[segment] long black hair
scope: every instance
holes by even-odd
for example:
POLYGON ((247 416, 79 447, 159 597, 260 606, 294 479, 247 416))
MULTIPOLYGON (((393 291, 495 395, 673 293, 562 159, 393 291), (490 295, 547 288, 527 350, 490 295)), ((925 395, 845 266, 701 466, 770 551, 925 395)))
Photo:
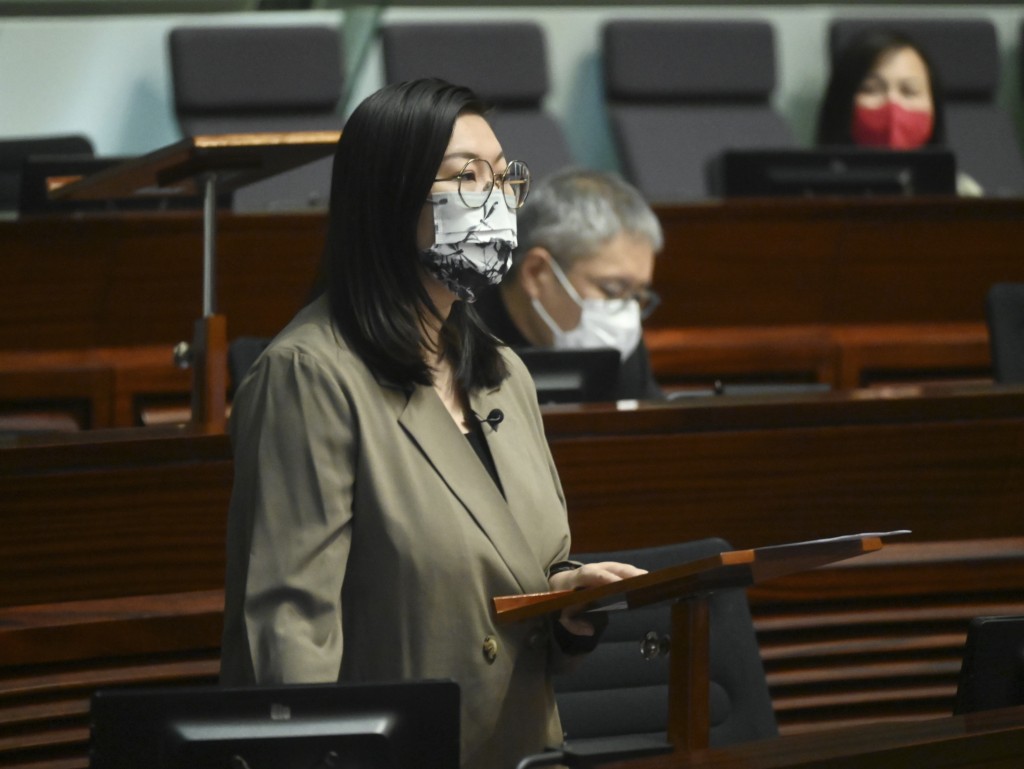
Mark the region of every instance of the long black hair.
POLYGON ((943 92, 938 72, 925 51, 906 34, 894 30, 868 29, 854 37, 834 59, 829 83, 819 111, 816 141, 821 146, 831 145, 846 146, 855 144, 851 130, 855 97, 861 84, 883 54, 903 48, 911 48, 922 58, 929 75, 929 84, 933 106, 933 129, 928 145, 942 145, 945 141, 944 108, 943 92))
POLYGON ((455 121, 462 114, 485 115, 486 107, 471 90, 432 78, 388 85, 362 101, 346 122, 334 158, 328 228, 324 263, 331 313, 349 344, 375 373, 403 386, 429 385, 433 381, 424 357, 424 327, 431 321, 443 321, 439 341, 441 351, 452 364, 459 383, 468 390, 498 385, 509 373, 495 341, 470 305, 457 300, 445 320, 427 294, 418 260, 416 237, 418 220, 449 143, 455 121))

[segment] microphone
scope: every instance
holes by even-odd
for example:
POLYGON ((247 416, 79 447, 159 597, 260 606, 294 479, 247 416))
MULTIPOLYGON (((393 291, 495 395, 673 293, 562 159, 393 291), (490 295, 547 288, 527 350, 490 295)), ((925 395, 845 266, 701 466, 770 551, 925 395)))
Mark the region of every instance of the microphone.
POLYGON ((481 416, 475 412, 472 412, 474 417, 482 424, 484 423, 489 424, 496 432, 498 425, 504 420, 504 415, 502 411, 495 408, 488 413, 486 417, 481 416))

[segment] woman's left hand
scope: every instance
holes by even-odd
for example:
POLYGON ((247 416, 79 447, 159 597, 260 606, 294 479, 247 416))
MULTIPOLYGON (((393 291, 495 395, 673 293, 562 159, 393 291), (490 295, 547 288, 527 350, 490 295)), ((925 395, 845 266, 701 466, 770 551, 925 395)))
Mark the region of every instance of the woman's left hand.
MULTIPOLYGON (((571 590, 610 583, 647 573, 646 571, 629 564, 614 562, 587 563, 577 569, 558 572, 549 578, 549 585, 553 591, 571 590)), ((591 636, 596 632, 592 623, 578 616, 579 608, 563 610, 560 621, 567 631, 576 635, 591 636)))

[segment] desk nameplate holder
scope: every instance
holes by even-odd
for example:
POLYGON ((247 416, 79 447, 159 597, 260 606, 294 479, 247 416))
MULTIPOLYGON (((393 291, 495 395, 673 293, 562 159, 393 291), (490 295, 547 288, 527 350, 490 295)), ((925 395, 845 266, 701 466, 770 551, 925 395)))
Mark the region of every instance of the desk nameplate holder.
POLYGON ((341 133, 336 131, 207 135, 191 137, 84 178, 67 177, 51 180, 49 195, 55 199, 78 200, 107 200, 140 197, 203 197, 203 288, 202 317, 195 322, 188 358, 192 369, 192 424, 212 431, 223 432, 226 420, 227 364, 227 326, 225 317, 216 312, 216 280, 217 196, 330 155, 334 150, 341 133))
POLYGON ((507 623, 549 614, 571 607, 581 607, 585 611, 631 609, 672 600, 668 722, 668 739, 676 752, 688 752, 709 747, 710 720, 709 701, 709 595, 716 590, 745 587, 779 577, 805 571, 881 549, 883 536, 910 532, 896 531, 847 536, 722 553, 609 584, 572 591, 496 597, 492 601, 498 622, 507 623))

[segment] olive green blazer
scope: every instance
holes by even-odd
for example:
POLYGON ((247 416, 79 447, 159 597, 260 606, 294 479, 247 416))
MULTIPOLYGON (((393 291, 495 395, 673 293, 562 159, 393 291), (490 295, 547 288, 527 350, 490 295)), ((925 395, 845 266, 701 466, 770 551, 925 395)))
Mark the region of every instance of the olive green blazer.
POLYGON ((499 408, 505 419, 482 427, 500 477, 504 497, 432 388, 419 386, 409 391, 376 378, 346 344, 331 320, 325 298, 305 308, 259 358, 235 394, 230 422, 236 474, 229 512, 225 618, 221 677, 224 684, 281 683, 453 678, 461 687, 462 765, 475 768, 514 766, 518 758, 562 741, 548 674, 557 656, 544 620, 498 626, 492 613, 491 596, 547 590, 547 567, 567 557, 570 542, 562 492, 544 434, 532 380, 519 358, 505 351, 511 374, 498 388, 470 394, 471 409, 481 416, 499 408))

